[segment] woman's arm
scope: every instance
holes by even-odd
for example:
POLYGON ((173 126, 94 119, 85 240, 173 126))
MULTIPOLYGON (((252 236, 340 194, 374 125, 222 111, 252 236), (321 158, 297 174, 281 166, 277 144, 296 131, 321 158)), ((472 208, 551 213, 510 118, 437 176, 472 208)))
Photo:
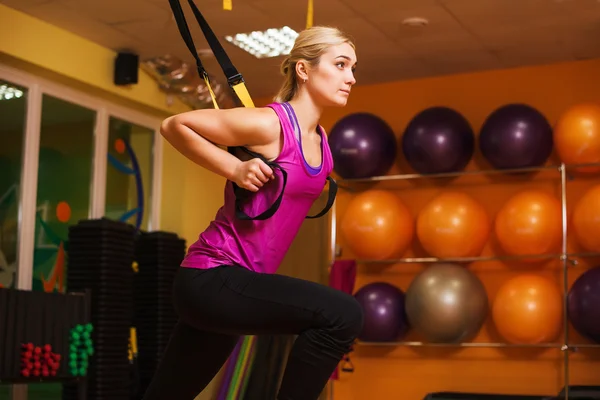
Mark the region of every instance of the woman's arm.
POLYGON ((272 170, 267 165, 258 159, 244 162, 216 145, 231 147, 238 146, 261 146, 278 143, 280 136, 280 124, 277 115, 269 109, 263 108, 235 108, 223 110, 215 109, 198 110, 187 112, 172 116, 164 120, 160 130, 163 137, 181 153, 190 160, 203 167, 230 180, 247 189, 255 191, 272 176, 272 170))

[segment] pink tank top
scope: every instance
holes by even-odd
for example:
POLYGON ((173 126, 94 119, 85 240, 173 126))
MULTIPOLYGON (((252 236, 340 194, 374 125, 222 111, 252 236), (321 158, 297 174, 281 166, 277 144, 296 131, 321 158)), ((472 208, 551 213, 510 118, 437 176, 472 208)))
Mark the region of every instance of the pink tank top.
MULTIPOLYGON (((208 227, 190 247, 181 266, 204 269, 224 265, 238 265, 260 273, 275 273, 289 248, 315 200, 319 198, 326 184, 327 179, 333 168, 333 161, 325 132, 320 125, 318 130, 321 136, 322 165, 315 168, 306 163, 302 152, 301 139, 292 108, 287 104, 274 103, 267 105, 277 113, 281 124, 283 145, 281 153, 274 161, 287 172, 287 183, 278 209, 271 217, 264 220, 243 220, 236 216, 236 198, 232 182, 227 181, 225 187, 225 201, 208 227)), ((281 193, 282 185, 281 174, 276 174, 276 179, 263 186, 258 193, 252 194, 251 201, 243 206, 243 211, 250 216, 256 216, 270 208, 281 193)))

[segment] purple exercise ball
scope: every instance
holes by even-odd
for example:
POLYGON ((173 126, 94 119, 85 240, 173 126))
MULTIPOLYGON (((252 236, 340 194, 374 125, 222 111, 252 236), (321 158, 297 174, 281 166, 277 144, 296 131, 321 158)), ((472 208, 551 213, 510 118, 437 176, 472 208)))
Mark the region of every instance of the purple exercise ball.
POLYGON ((363 329, 358 338, 363 341, 378 342, 387 342, 397 340, 407 332, 408 326, 405 310, 405 295, 403 291, 395 286, 384 282, 374 282, 364 286, 356 292, 355 297, 363 309, 364 317, 364 324, 363 329))
POLYGON ((464 169, 472 158, 475 147, 475 137, 471 126, 463 115, 451 108, 440 106, 428 108, 418 113, 408 124, 402 137, 402 147, 404 156, 411 167, 419 173, 424 174, 457 172, 464 169))
POLYGON ((384 120, 373 114, 362 112, 348 115, 339 120, 332 128, 328 139, 334 163, 334 171, 345 179, 357 179, 385 175, 393 165, 397 154, 397 141, 393 130, 384 120))
POLYGON ((585 337, 597 343, 600 343, 600 267, 595 267, 583 273, 573 284, 568 293, 568 300, 567 298, 569 319, 575 330, 585 337))
POLYGON ((489 115, 482 125, 479 137, 479 147, 483 155, 494 168, 501 169, 524 168, 542 166, 551 155, 553 148, 553 130, 546 118, 537 109, 525 104, 508 104, 497 109, 489 115))

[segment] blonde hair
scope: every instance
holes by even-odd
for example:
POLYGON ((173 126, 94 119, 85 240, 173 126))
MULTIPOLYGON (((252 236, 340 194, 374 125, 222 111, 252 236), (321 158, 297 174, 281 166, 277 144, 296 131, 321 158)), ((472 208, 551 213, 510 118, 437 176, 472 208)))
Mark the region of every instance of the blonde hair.
POLYGON ((346 43, 350 44, 354 48, 356 48, 351 38, 340 30, 334 27, 320 26, 314 26, 300 32, 289 55, 285 58, 280 67, 280 70, 284 77, 284 81, 273 101, 278 102, 286 102, 291 100, 297 92, 298 86, 296 70, 296 65, 298 61, 303 60, 307 61, 311 67, 317 66, 323 53, 330 47, 346 43))

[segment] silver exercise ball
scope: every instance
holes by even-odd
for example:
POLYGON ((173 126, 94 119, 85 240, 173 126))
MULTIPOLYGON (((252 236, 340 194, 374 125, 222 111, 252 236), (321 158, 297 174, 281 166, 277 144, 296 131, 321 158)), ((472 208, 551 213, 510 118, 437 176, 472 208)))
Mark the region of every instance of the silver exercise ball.
POLYGON ((435 264, 425 268, 411 283, 406 293, 406 312, 410 325, 414 330, 422 335, 427 342, 440 343, 455 343, 469 341, 480 331, 488 313, 488 298, 484 287, 479 278, 464 266, 453 264, 435 264))

